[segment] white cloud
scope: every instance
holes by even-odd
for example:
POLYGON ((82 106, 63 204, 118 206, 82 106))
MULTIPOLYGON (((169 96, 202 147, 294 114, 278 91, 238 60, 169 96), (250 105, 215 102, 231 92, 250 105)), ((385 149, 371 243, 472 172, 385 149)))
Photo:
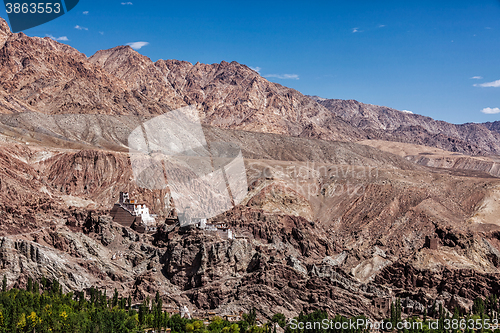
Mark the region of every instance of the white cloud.
POLYGON ((379 23, 378 28, 382 28, 387 26, 386 25, 380 24, 379 23))
POLYGON ((264 77, 271 78, 286 79, 290 79, 299 80, 299 75, 295 74, 269 74, 264 76, 264 77))
POLYGON ((121 2, 121 5, 133 5, 133 3, 131 2, 121 2))
POLYGON ((88 28, 83 27, 78 25, 77 24, 74 28, 79 30, 83 30, 88 31, 88 28))
POLYGON ((99 30, 99 34, 104 35, 104 32, 100 31, 99 30))
POLYGON ((48 37, 54 40, 59 41, 68 41, 70 40, 66 37, 68 36, 55 37, 52 35, 49 34, 45 36, 48 37))
POLYGON ((89 11, 85 11, 84 10, 83 15, 88 15, 89 13, 89 11))
POLYGON ((500 108, 491 108, 487 107, 489 108, 484 108, 480 111, 483 113, 488 114, 496 114, 500 113, 500 108))
POLYGON ((474 86, 481 87, 493 87, 497 88, 500 87, 500 80, 495 80, 497 81, 483 83, 481 84, 474 84, 474 86))
POLYGON ((481 76, 475 76, 471 77, 471 79, 483 79, 483 77, 481 76))
POLYGON ((260 74, 260 72, 261 68, 259 67, 255 67, 249 66, 250 68, 251 69, 255 71, 260 74))
POLYGON ((408 110, 401 110, 401 112, 411 114, 413 114, 413 112, 408 110))
POLYGON ((362 32, 363 31, 359 30, 359 28, 353 28, 352 31, 352 33, 362 32))
POLYGON ((131 46, 134 50, 138 50, 145 46, 149 45, 149 42, 145 42, 141 41, 139 42, 135 42, 127 43, 127 45, 131 46))

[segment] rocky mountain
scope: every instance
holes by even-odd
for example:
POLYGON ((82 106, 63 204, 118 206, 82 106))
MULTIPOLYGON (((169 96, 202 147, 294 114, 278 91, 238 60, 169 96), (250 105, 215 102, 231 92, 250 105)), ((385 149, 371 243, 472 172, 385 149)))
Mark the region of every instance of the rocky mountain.
MULTIPOLYGON (((27 111, 31 110, 51 114, 73 113, 128 114, 157 114, 165 112, 158 103, 151 103, 138 92, 127 89, 126 83, 110 75, 101 68, 90 63, 85 55, 66 45, 57 42, 49 38, 28 37, 22 33, 14 34, 6 33, 7 37, 0 50, 0 74, 2 78, 1 87, 3 95, 13 100, 9 104, 26 105, 31 109, 15 111, 27 111)), ((2 113, 14 111, 2 109, 2 113)))
POLYGON ((498 155, 500 151, 500 134, 498 130, 498 124, 493 123, 487 124, 477 124, 473 123, 457 125, 435 120, 431 118, 385 107, 361 103, 354 100, 324 99, 315 96, 311 97, 332 112, 334 115, 338 116, 355 127, 364 130, 369 139, 393 141, 423 145, 471 155, 498 155))
MULTIPOLYGON (((140 55, 129 47, 117 47, 109 50, 99 51, 88 60, 100 66, 110 73, 129 83, 129 88, 139 90, 146 95, 160 102, 165 100, 166 96, 174 96, 183 100, 186 104, 195 105, 200 112, 200 117, 205 124, 222 128, 297 136, 346 141, 364 137, 363 133, 336 117, 332 117, 328 111, 295 90, 268 81, 246 66, 233 62, 208 65, 199 63, 192 64, 185 61, 169 60, 160 60, 154 63, 148 58, 140 55)), ((175 99, 171 101, 177 107, 184 106, 175 99)))
POLYGON ((160 114, 190 104, 197 105, 204 123, 218 127, 347 141, 364 137, 361 132, 336 117, 332 117, 328 111, 295 90, 267 81, 252 70, 235 62, 209 65, 170 60, 160 60, 155 63, 128 47, 119 47, 99 52, 89 58, 70 47, 47 38, 28 37, 22 33, 12 34, 2 19, 2 29, 3 41, 0 52, 2 83, 1 90, 5 95, 2 113, 34 111, 50 114, 69 114, 151 115, 160 114))
POLYGON ((89 58, 70 47, 47 38, 28 37, 23 34, 12 34, 3 19, 0 23, 1 36, 2 84, 0 91, 0 113, 39 112, 50 114, 66 114, 70 113, 150 116, 191 104, 197 107, 204 124, 224 128, 330 140, 351 141, 374 139, 394 141, 430 146, 471 155, 498 154, 500 147, 500 133, 494 130, 496 124, 471 124, 455 125, 425 117, 378 106, 364 104, 354 101, 310 99, 296 91, 268 81, 249 68, 236 62, 207 65, 198 63, 194 65, 184 61, 170 60, 160 60, 155 63, 126 46, 100 51, 89 58))
POLYGON ((173 60, 160 60, 155 63, 126 46, 100 51, 89 58, 70 47, 47 38, 31 38, 21 34, 12 34, 2 20, 2 50, 0 56, 4 65, 0 70, 3 78, 0 103, 2 113, 11 113, 31 111, 53 114, 79 113, 84 114, 135 115, 149 116, 166 112, 189 104, 197 106, 204 124, 224 128, 316 138, 327 140, 354 141, 368 138, 404 142, 436 147, 451 151, 475 155, 495 154, 499 151, 500 133, 489 130, 486 125, 476 124, 455 125, 425 117, 406 113, 384 107, 364 104, 354 101, 310 99, 296 91, 268 81, 249 68, 235 62, 210 65, 173 60))
POLYGON ((494 121, 496 122, 490 122, 484 123, 482 124, 490 130, 490 131, 494 131, 500 133, 500 121, 494 121))
MULTIPOLYGON (((185 304, 193 311, 214 311, 224 315, 255 307, 266 318, 279 311, 290 317, 315 309, 347 315, 365 314, 378 320, 385 315, 372 305, 377 298, 405 298, 415 311, 421 311, 438 301, 453 311, 457 303, 461 311, 469 311, 474 297, 500 294, 498 279, 500 275, 500 185, 497 160, 491 156, 468 156, 497 152, 497 125, 452 125, 390 109, 346 101, 316 101, 296 91, 267 81, 249 68, 236 62, 207 65, 171 60, 153 62, 126 46, 100 51, 89 58, 70 47, 46 38, 34 38, 10 33, 5 22, 0 20, 0 275, 7 275, 9 286, 25 286, 28 276, 57 278, 66 289, 81 290, 94 286, 111 292, 115 288, 139 301, 159 290, 165 304, 174 307, 185 304), (161 114, 186 105, 195 105, 203 122, 202 130, 208 143, 227 142, 242 149, 249 193, 238 205, 208 221, 228 224, 237 237, 231 240, 196 228, 163 224, 165 217, 174 215, 175 202, 168 189, 152 190, 140 187, 135 180, 128 151, 130 133, 161 114), (134 199, 147 204, 160 223, 155 234, 143 234, 113 222, 108 213, 122 191, 129 192, 134 199), (435 239, 436 249, 426 245, 426 236, 435 239)), ((192 177, 192 173, 178 169, 179 177, 192 177)))

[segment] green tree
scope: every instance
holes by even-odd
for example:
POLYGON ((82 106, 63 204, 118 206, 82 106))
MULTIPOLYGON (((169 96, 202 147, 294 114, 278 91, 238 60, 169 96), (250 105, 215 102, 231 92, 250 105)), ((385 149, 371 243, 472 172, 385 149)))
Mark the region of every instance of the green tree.
POLYGON ((209 332, 221 332, 222 330, 225 326, 224 320, 220 317, 218 316, 214 316, 211 321, 212 322, 208 325, 208 329, 211 331, 209 332))
POLYGON ((240 332, 240 328, 239 328, 238 324, 232 324, 232 325, 224 327, 222 330, 223 333, 238 333, 240 332))
POLYGON ((51 293, 54 295, 59 295, 61 290, 60 287, 60 285, 57 279, 55 279, 52 281, 51 288, 51 293))
POLYGON ((159 292, 156 293, 155 302, 155 306, 153 316, 154 314, 154 327, 158 329, 160 329, 162 325, 163 314, 162 311, 162 300, 159 294, 159 292))
POLYGON ((474 314, 478 314, 479 315, 484 314, 485 310, 485 306, 484 301, 482 298, 479 297, 475 299, 473 304, 472 311, 474 314))
POLYGON ((254 326, 256 322, 257 315, 256 313, 256 309, 254 308, 252 308, 247 315, 247 313, 245 313, 243 314, 243 318, 249 325, 250 326, 254 326))
POLYGON ((271 322, 278 324, 281 328, 285 328, 286 324, 286 319, 285 315, 281 313, 278 313, 272 316, 271 322))
POLYGON ((194 332, 194 325, 191 323, 187 323, 185 326, 186 333, 187 332, 194 332))
POLYGON ((48 283, 45 277, 43 275, 41 279, 42 288, 43 290, 47 290, 46 289, 48 285, 48 283))
POLYGON ((31 277, 28 277, 27 286, 26 290, 29 292, 32 292, 33 288, 33 281, 31 277))
POLYGON ((139 310, 138 317, 139 323, 141 326, 144 325, 145 321, 145 314, 146 316, 145 310, 143 305, 142 304, 139 306, 139 310))
POLYGON ((2 333, 6 332, 6 328, 5 321, 3 314, 2 310, 1 312, 0 310, 0 333, 2 333))
POLYGON ((112 307, 114 307, 118 305, 118 299, 119 295, 117 290, 115 287, 112 301, 112 307))

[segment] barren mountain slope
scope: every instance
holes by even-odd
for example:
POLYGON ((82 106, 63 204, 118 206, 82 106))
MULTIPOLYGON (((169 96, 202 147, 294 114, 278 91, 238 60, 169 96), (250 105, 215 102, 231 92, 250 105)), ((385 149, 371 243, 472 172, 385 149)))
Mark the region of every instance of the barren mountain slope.
POLYGON ((362 103, 352 100, 325 99, 314 96, 312 98, 332 112, 354 126, 365 131, 371 139, 375 139, 410 143, 440 148, 445 150, 473 155, 500 154, 500 133, 489 129, 487 124, 476 124, 472 123, 459 125, 452 124, 442 121, 436 121, 431 118, 423 116, 400 111, 386 107, 362 103))
POLYGON ((459 153, 453 153, 442 149, 413 144, 379 140, 364 140, 357 143, 370 146, 401 156, 408 160, 418 164, 436 168, 440 168, 477 171, 484 172, 496 177, 500 177, 500 158, 496 156, 472 156, 459 153))
MULTIPOLYGON (((81 149, 101 148, 110 150, 128 152, 128 138, 131 132, 143 121, 150 120, 150 118, 135 116, 87 115, 68 114, 60 115, 48 115, 35 112, 26 112, 6 115, 0 115, 0 133, 8 133, 9 137, 17 142, 28 142, 37 145, 81 149)), ((203 126, 207 141, 235 143, 240 148, 245 158, 313 162, 356 165, 363 166, 376 166, 396 167, 406 169, 418 168, 417 166, 391 154, 359 144, 306 138, 299 138, 275 134, 223 129, 210 126, 203 126)))
MULTIPOLYGON (((439 287, 440 271, 455 273, 455 283, 467 283, 460 275, 461 270, 475 270, 476 280, 464 297, 474 298, 481 293, 489 276, 498 276, 499 227, 483 219, 484 213, 498 214, 498 209, 487 203, 499 184, 495 178, 461 175, 419 167, 398 157, 362 145, 278 137, 271 134, 261 136, 254 133, 205 128, 209 141, 224 138, 241 146, 245 154, 253 154, 246 162, 250 194, 240 205, 215 219, 229 224, 237 235, 246 235, 247 240, 226 241, 195 230, 162 229, 151 238, 111 223, 105 214, 116 200, 119 191, 129 190, 134 198, 147 203, 155 213, 166 212, 165 192, 139 189, 132 180, 130 166, 126 153, 101 150, 71 150, 24 144, 2 143, 2 185, 10 189, 22 189, 25 177, 31 177, 31 188, 5 192, 2 209, 2 233, 16 235, 3 238, 0 248, 2 264, 10 282, 25 283, 27 275, 57 277, 66 287, 79 289, 94 285, 111 290, 116 287, 139 298, 160 290, 168 304, 188 304, 191 309, 213 309, 228 313, 256 305, 261 313, 269 316, 278 309, 289 316, 316 308, 353 315, 363 313, 379 317, 370 304, 373 297, 407 294, 416 287, 408 284, 419 274, 435 273, 438 286, 424 281, 416 300, 423 305, 437 297, 451 300, 439 287), (423 249, 424 237, 435 234, 440 240, 440 250, 423 249), (24 196, 28 194, 40 200, 35 206, 24 196), (391 276, 405 274, 400 283, 391 276), (402 282, 406 289, 392 289, 402 282), (287 142, 287 146, 278 146, 281 140, 287 142), (316 148, 307 151, 313 141, 316 148)), ((487 292, 495 292, 495 284, 486 284, 487 292)))
POLYGON ((130 88, 139 90, 144 94, 160 102, 168 96, 176 95, 167 101, 179 107, 185 103, 196 106, 201 112, 200 116, 205 124, 222 128, 237 129, 258 132, 283 134, 293 136, 304 136, 332 140, 351 141, 365 136, 362 132, 349 125, 337 117, 332 117, 328 111, 313 101, 296 91, 268 81, 246 66, 234 62, 228 63, 224 61, 219 64, 210 65, 198 63, 194 65, 185 61, 169 60, 160 60, 155 63, 128 47, 118 47, 100 51, 88 59, 110 73, 127 82, 130 88), (181 98, 183 102, 177 102, 181 98))
POLYGON ((183 95, 178 93, 171 84, 166 77, 154 64, 151 60, 135 51, 129 46, 119 46, 112 49, 99 51, 87 60, 103 68, 108 72, 123 80, 130 90, 135 90, 157 102, 171 106, 172 109, 178 108, 187 105, 183 99, 183 95))
POLYGON ((25 103, 34 110, 50 114, 72 113, 111 114, 158 114, 169 110, 167 106, 156 102, 152 102, 138 91, 128 89, 127 84, 106 72, 100 67, 89 62, 85 55, 66 45, 57 42, 49 38, 28 37, 22 33, 12 34, 9 30, 4 20, 0 19, 0 27, 4 42, 0 44, 0 87, 9 97, 25 103))
MULTIPOLYGON (((2 118, 5 125, 0 128, 5 147, 14 150, 21 161, 35 163, 37 171, 44 175, 44 179, 58 191, 66 195, 72 195, 99 203, 94 208, 109 207, 116 200, 119 190, 126 186, 133 194, 136 187, 133 181, 128 153, 128 137, 141 121, 139 117, 129 116, 85 115, 46 115, 38 113, 24 113, 12 115, 6 115, 2 118), (94 150, 98 148, 102 149, 106 147, 116 148, 112 150, 94 150)), ((228 130, 205 126, 204 129, 207 142, 227 142, 235 144, 241 149, 243 157, 249 160, 263 160, 298 161, 311 164, 308 167, 315 167, 315 163, 341 165, 355 165, 361 167, 413 170, 419 167, 397 156, 367 146, 350 143, 323 141, 312 139, 288 137, 280 135, 228 130)), ((163 215, 162 205, 154 208, 163 215)), ((8 162, 4 170, 8 170, 8 162)))
POLYGON ((296 91, 268 81, 247 67, 234 62, 209 65, 170 60, 153 62, 127 46, 100 51, 88 59, 75 49, 47 38, 28 37, 22 33, 12 34, 2 19, 2 33, 5 40, 0 53, 1 66, 0 73, 2 78, 0 84, 4 94, 17 100, 4 105, 0 112, 7 113, 27 111, 26 107, 17 104, 25 103, 32 110, 48 114, 64 114, 73 113, 84 114, 149 115, 160 114, 190 104, 197 106, 202 112, 203 123, 218 127, 310 137, 332 140, 350 141, 366 137, 364 133, 354 128, 337 117, 332 117, 328 111, 315 102, 296 91))

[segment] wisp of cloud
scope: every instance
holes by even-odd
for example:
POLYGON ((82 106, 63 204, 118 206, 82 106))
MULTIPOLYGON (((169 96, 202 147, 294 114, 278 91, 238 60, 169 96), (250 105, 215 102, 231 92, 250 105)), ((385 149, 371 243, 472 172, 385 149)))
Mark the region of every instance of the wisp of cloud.
POLYGON ((492 108, 489 107, 482 109, 481 112, 487 114, 496 114, 500 113, 500 108, 492 108))
POLYGON ((479 84, 474 84, 474 86, 481 87, 493 87, 497 88, 500 87, 500 80, 495 80, 497 81, 490 82, 479 84))
POLYGON ((134 49, 134 50, 138 50, 145 46, 149 45, 149 42, 148 42, 138 41, 140 42, 135 42, 127 43, 127 45, 128 45, 134 49))

